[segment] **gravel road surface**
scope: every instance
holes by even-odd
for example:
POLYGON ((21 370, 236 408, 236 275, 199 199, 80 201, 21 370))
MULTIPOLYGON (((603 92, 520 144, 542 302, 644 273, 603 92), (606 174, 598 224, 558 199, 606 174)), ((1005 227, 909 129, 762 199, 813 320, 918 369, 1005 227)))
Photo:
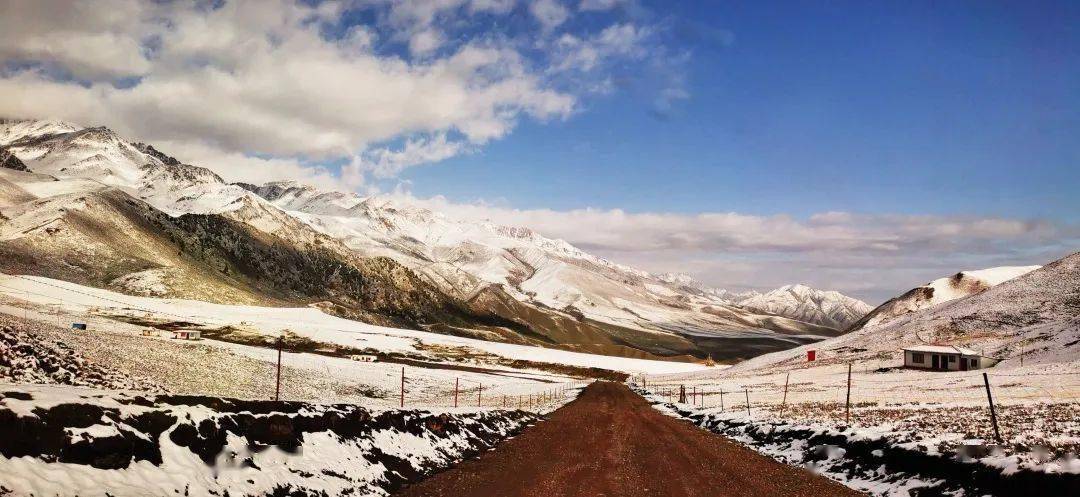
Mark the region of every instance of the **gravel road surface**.
POLYGON ((785 496, 832 497, 860 496, 864 495, 806 470, 785 465, 721 437, 660 413, 622 384, 604 382, 591 384, 579 398, 517 437, 505 442, 492 451, 405 489, 394 495, 405 497, 553 497, 686 497, 785 496))

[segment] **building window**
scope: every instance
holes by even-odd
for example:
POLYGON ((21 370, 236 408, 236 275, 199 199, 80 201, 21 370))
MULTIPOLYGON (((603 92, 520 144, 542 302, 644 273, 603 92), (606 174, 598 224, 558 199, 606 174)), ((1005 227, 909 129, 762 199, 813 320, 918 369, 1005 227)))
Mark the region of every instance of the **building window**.
POLYGON ((956 362, 957 356, 948 356, 948 361, 951 362, 956 362))
POLYGON ((924 354, 922 353, 912 353, 911 355, 911 359, 913 363, 924 363, 924 354))
POLYGON ((970 368, 975 369, 979 367, 979 360, 977 359, 969 359, 969 362, 970 368))

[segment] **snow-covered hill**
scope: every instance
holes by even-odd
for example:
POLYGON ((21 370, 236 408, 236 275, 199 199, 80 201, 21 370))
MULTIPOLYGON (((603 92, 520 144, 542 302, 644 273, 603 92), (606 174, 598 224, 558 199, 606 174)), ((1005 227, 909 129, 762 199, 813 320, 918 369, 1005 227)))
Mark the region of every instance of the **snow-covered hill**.
MULTIPOLYGON (((0 180, 0 208, 8 221, 0 227, 11 260, 23 259, 16 269, 31 270, 47 258, 68 271, 41 274, 145 295, 180 296, 240 303, 326 298, 318 282, 303 280, 304 275, 276 273, 270 285, 250 268, 266 266, 265 257, 298 270, 316 261, 347 264, 390 288, 364 286, 365 292, 378 291, 380 306, 405 312, 413 305, 426 306, 433 312, 408 318, 417 323, 459 307, 487 320, 481 336, 491 339, 558 346, 616 355, 711 356, 718 359, 744 358, 833 336, 859 309, 841 294, 805 289, 814 297, 790 302, 771 301, 758 294, 736 294, 707 287, 684 275, 655 275, 587 253, 562 240, 547 238, 527 228, 453 219, 395 198, 326 191, 285 181, 261 185, 227 184, 209 169, 186 164, 147 144, 128 141, 104 127, 84 127, 60 121, 0 121, 0 145, 31 172, 7 171, 0 180), (372 267, 372 257, 383 257, 412 270, 423 282, 410 282, 390 266, 372 267), (392 306, 396 291, 413 295, 392 306), (283 259, 282 248, 302 259, 283 259)), ((441 331, 476 336, 477 331, 460 329, 460 322, 441 331)))
MULTIPOLYGON (((843 335, 812 345, 818 352, 817 365, 855 361, 903 363, 901 348, 918 344, 938 343, 970 348, 988 356, 1004 360, 997 368, 1016 367, 1023 360, 1024 364, 1070 363, 1075 365, 1080 354, 1080 251, 999 283, 988 289, 868 324, 843 335)), ((761 356, 735 366, 732 371, 764 371, 806 366, 804 350, 800 348, 761 356)), ((1009 271, 978 272, 993 282, 995 277, 1003 278, 1009 271)))
POLYGON ((808 322, 816 323, 840 329, 844 329, 870 312, 872 307, 860 300, 849 297, 834 291, 822 291, 798 284, 781 287, 763 294, 755 295, 736 301, 742 306, 750 309, 777 314, 808 322))
POLYGON ((947 302, 979 293, 999 284, 1038 269, 1040 265, 1032 266, 1008 266, 969 271, 961 271, 951 276, 939 278, 887 301, 869 312, 863 312, 863 317, 852 324, 851 329, 856 329, 873 326, 890 320, 898 316, 928 308, 947 302))

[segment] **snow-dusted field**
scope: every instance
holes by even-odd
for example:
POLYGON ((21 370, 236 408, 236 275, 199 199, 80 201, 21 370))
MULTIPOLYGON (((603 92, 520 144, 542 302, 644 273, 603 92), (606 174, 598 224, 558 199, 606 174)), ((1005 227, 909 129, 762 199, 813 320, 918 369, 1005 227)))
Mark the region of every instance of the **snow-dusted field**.
POLYGON ((448 414, 423 410, 372 410, 348 404, 275 403, 188 396, 147 396, 66 386, 2 386, 0 394, 0 495, 128 496, 165 495, 293 495, 383 495, 491 446, 539 419, 529 412, 478 410, 448 414))
POLYGON ((0 275, 0 295, 29 302, 43 309, 58 309, 61 314, 69 318, 116 315, 145 316, 182 320, 205 326, 234 326, 253 330, 266 335, 275 336, 286 330, 316 341, 343 345, 360 349, 368 348, 384 352, 423 354, 425 345, 465 348, 513 360, 524 360, 580 367, 595 367, 634 374, 684 372, 707 369, 698 364, 613 357, 463 338, 420 331, 380 327, 327 315, 316 308, 286 308, 222 305, 189 300, 136 297, 46 278, 0 275))

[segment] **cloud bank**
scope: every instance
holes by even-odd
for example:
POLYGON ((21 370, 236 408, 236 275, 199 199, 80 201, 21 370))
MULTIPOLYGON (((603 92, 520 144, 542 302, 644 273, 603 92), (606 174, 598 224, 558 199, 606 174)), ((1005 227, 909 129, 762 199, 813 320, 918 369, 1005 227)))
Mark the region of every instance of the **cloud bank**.
POLYGON ((400 191, 393 195, 400 201, 419 204, 459 219, 486 220, 498 224, 530 227, 546 236, 564 239, 584 250, 653 272, 686 272, 712 286, 736 290, 765 290, 791 283, 804 283, 821 288, 838 290, 876 304, 903 291, 958 271, 1006 265, 1044 264, 1077 250, 1080 245, 1080 227, 1043 220, 1024 220, 993 217, 917 215, 869 215, 828 211, 801 220, 786 215, 762 216, 730 212, 693 214, 657 213, 631 213, 620 210, 584 209, 561 211, 542 209, 521 209, 485 203, 456 203, 441 197, 422 199, 400 191))

